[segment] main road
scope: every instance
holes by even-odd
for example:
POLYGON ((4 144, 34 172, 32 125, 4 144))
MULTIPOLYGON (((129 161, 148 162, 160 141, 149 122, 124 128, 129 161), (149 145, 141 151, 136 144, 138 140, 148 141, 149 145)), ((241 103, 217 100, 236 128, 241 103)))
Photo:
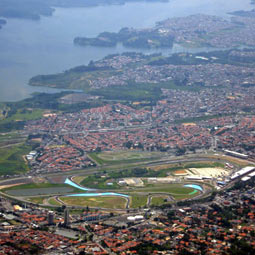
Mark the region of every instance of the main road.
MULTIPOLYGON (((131 163, 122 163, 114 165, 101 165, 84 169, 68 171, 69 172, 56 172, 37 174, 28 173, 24 175, 18 177, 5 179, 0 180, 0 186, 7 185, 13 185, 21 183, 32 183, 32 177, 52 177, 61 176, 65 177, 73 175, 80 176, 86 176, 94 174, 99 172, 103 170, 109 170, 116 171, 120 169, 126 168, 139 167, 146 167, 155 166, 163 164, 179 164, 193 162, 214 162, 225 163, 229 161, 220 155, 214 158, 209 154, 191 154, 193 155, 188 155, 176 157, 165 156, 159 159, 157 159, 139 162, 139 161, 131 163)), ((250 164, 253 163, 254 162, 249 162, 250 164)))
POLYGON ((144 162, 125 163, 113 165, 104 165, 93 167, 85 168, 87 169, 74 170, 66 172, 56 172, 30 175, 29 173, 18 177, 5 179, 0 180, 0 185, 14 185, 20 183, 28 183, 32 182, 32 177, 41 177, 72 176, 70 175, 83 176, 91 175, 97 173, 103 170, 111 170, 116 171, 123 168, 142 167, 146 167, 159 165, 164 164, 174 164, 194 162, 209 162, 207 161, 226 163, 226 160, 221 158, 217 159, 218 158, 212 158, 207 155, 188 155, 176 158, 162 157, 161 159, 151 160, 144 162))

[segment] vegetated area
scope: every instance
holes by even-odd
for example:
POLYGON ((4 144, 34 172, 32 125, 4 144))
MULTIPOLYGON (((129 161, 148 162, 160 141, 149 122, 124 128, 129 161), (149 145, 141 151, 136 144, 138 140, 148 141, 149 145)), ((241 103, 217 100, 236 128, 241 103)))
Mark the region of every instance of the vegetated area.
POLYGON ((29 169, 28 161, 27 163, 25 156, 38 145, 37 143, 32 141, 28 142, 27 135, 18 130, 23 129, 25 121, 28 120, 42 117, 42 110, 26 110, 18 109, 14 112, 11 108, 4 104, 1 108, 2 115, 0 121, 0 175, 8 175, 21 174, 27 172, 29 169))
POLYGON ((24 155, 28 154, 32 149, 32 147, 33 146, 22 143, 22 144, 15 145, 8 147, 0 148, 0 175, 8 175, 21 174, 26 172, 30 169, 27 163, 24 158, 24 155))
POLYGON ((231 49, 231 50, 204 52, 199 53, 195 54, 187 53, 175 53, 168 57, 160 57, 149 62, 149 65, 164 65, 168 64, 175 65, 196 65, 212 63, 225 64, 241 66, 243 65, 248 66, 255 66, 255 59, 254 55, 250 54, 244 54, 247 52, 255 52, 255 50, 251 49, 235 50, 231 49), (241 52, 245 53, 240 56, 239 54, 233 54, 235 53, 239 53, 241 52))
POLYGON ((147 105, 152 106, 150 105, 155 105, 156 101, 160 100, 163 97, 161 89, 163 88, 168 89, 173 89, 193 91, 197 91, 203 87, 199 86, 190 86, 176 85, 173 81, 157 83, 137 83, 130 81, 128 85, 117 86, 107 87, 108 88, 95 89, 88 91, 89 94, 100 96, 105 99, 112 100, 126 100, 135 102, 148 101, 147 105))
POLYGON ((89 156, 95 161, 99 164, 103 165, 104 164, 113 164, 130 163, 134 162, 147 160, 152 159, 154 160, 160 158, 161 155, 162 157, 162 153, 158 152, 152 152, 134 151, 136 152, 128 151, 120 151, 118 152, 110 152, 90 153, 89 156))
MULTIPOLYGON (((187 85, 187 80, 180 77, 172 80, 164 81, 161 78, 153 82, 142 82, 136 81, 132 78, 127 78, 127 73, 131 73, 135 77, 134 73, 139 73, 139 68, 154 68, 166 65, 171 65, 176 66, 180 65, 184 66, 195 65, 195 66, 213 64, 226 64, 236 66, 254 67, 255 54, 251 54, 255 50, 249 49, 241 50, 233 50, 205 52, 195 54, 187 53, 176 53, 169 57, 165 57, 159 54, 145 55, 138 53, 124 53, 121 55, 110 55, 101 60, 95 62, 91 61, 87 66, 78 66, 58 74, 42 75, 38 75, 30 79, 29 84, 33 86, 45 86, 57 88, 80 89, 89 94, 95 96, 99 96, 107 100, 142 101, 147 101, 149 105, 154 105, 156 101, 162 98, 162 89, 175 89, 191 91, 199 91, 205 87, 202 83, 196 83, 187 85), (124 58, 128 58, 130 62, 125 65, 117 66, 113 65, 117 57, 124 58), (111 85, 113 81, 115 86, 111 85)), ((254 86, 254 84, 247 84, 245 83, 241 86, 254 86)))
POLYGON ((99 90, 93 90, 89 92, 93 95, 97 95, 109 100, 122 100, 139 101, 148 100, 154 102, 154 103, 161 98, 161 86, 157 84, 141 83, 142 84, 130 83, 130 85, 120 86, 118 86, 103 88, 99 90))
POLYGON ((27 136, 19 133, 17 132, 9 132, 7 133, 0 133, 0 148, 2 148, 11 147, 11 146, 24 143, 26 140, 27 136))
POLYGON ((103 103, 99 100, 87 102, 78 103, 70 105, 59 102, 59 99, 71 93, 71 92, 62 92, 53 94, 43 93, 35 93, 32 97, 16 102, 1 103, 0 108, 0 132, 8 132, 23 129, 26 121, 38 119, 42 117, 44 113, 49 111, 54 112, 65 111, 63 112, 76 111, 86 108, 91 108, 99 106, 102 106, 103 103))
POLYGON ((29 201, 36 204, 43 204, 45 199, 49 198, 47 197, 32 197, 26 200, 28 200, 29 201))
POLYGON ((156 193, 158 192, 167 193, 174 197, 178 198, 178 196, 186 196, 188 197, 190 193, 191 193, 195 190, 192 188, 184 187, 183 184, 151 184, 146 187, 137 189, 137 192, 139 189, 139 192, 145 192, 156 193))
MULTIPOLYGON (((158 168, 153 170, 148 168, 132 168, 119 171, 105 171, 85 177, 85 179, 81 176, 77 177, 83 186, 88 187, 95 188, 98 192, 100 189, 108 192, 118 189, 118 193, 127 194, 130 198, 129 208, 139 208, 148 206, 159 206, 164 204, 168 204, 172 202, 193 198, 202 193, 193 188, 188 187, 184 187, 185 182, 177 183, 170 183, 166 184, 158 182, 151 184, 148 182, 146 177, 152 177, 167 176, 177 169, 184 169, 187 167, 197 167, 195 168, 222 165, 217 162, 211 163, 213 162, 199 163, 195 162, 193 163, 187 163, 180 166, 179 164, 173 165, 162 165, 162 169, 158 166, 158 168), (144 184, 141 186, 123 186, 118 184, 118 179, 127 177, 131 177, 142 178, 144 184)), ((84 193, 84 191, 74 187, 64 184, 40 183, 31 183, 29 184, 23 184, 3 189, 2 191, 9 195, 17 197, 25 197, 28 202, 47 205, 60 206, 60 202, 56 200, 53 196, 61 196, 61 200, 67 205, 74 206, 79 206, 100 207, 112 209, 125 209, 127 201, 124 197, 114 196, 109 197, 107 196, 83 197, 79 196, 67 197, 63 197, 64 195, 69 194, 84 193)), ((211 189, 208 185, 208 190, 211 189)))
MULTIPOLYGON (((54 193, 59 196, 59 200, 65 204, 69 206, 96 207, 102 208, 117 209, 126 209, 127 199, 119 196, 92 196, 94 195, 88 197, 84 196, 63 196, 68 190, 63 191, 62 189, 60 192, 61 184, 56 187, 49 187, 49 192, 44 192, 47 188, 31 189, 17 189, 20 187, 13 187, 14 189, 9 188, 4 190, 7 194, 15 195, 15 191, 22 196, 26 197, 26 200, 30 202, 41 204, 58 206, 62 203, 55 199, 55 197, 51 197, 50 192, 54 193), (27 195, 23 192, 28 192, 33 195, 32 197, 27 194, 27 195)), ((129 192, 128 193, 130 199, 130 203, 129 207, 134 209, 139 208, 146 207, 147 205, 150 194, 162 192, 163 193, 169 193, 169 195, 153 195, 150 205, 154 206, 158 206, 169 203, 169 197, 170 196, 177 201, 185 199, 192 198, 196 196, 201 193, 191 188, 187 188, 180 184, 172 184, 164 185, 160 184, 158 185, 152 185, 146 188, 136 188, 129 192)), ((123 193, 125 191, 120 189, 119 191, 123 193)))
POLYGON ((171 48, 173 45, 174 37, 171 35, 166 36, 166 35, 162 36, 161 32, 154 30, 139 30, 139 31, 132 29, 126 28, 122 28, 118 33, 114 33, 106 32, 100 33, 96 38, 78 37, 74 38, 74 43, 83 46, 88 46, 111 47, 115 47, 118 43, 122 43, 125 47, 142 48, 171 48))
POLYGON ((2 117, 0 121, 0 132, 9 132, 15 130, 22 130, 26 121, 31 120, 38 119, 42 117, 43 115, 43 110, 38 108, 34 108, 32 104, 30 102, 30 107, 22 107, 22 101, 20 102, 10 103, 6 103, 3 109, 2 110, 2 117))
POLYGON ((147 196, 145 195, 132 194, 131 199, 131 208, 138 208, 146 206, 147 202, 147 196))
POLYGON ((116 182, 116 180, 120 178, 133 177, 150 177, 159 176, 160 173, 149 169, 143 168, 136 168, 132 169, 122 169, 118 171, 114 171, 108 172, 104 171, 103 173, 96 173, 85 178, 80 184, 85 187, 101 189, 115 189, 119 188, 119 186, 116 182), (110 186, 106 184, 110 182, 112 182, 112 186, 110 186))
POLYGON ((98 77, 105 77, 116 74, 116 71, 110 67, 106 66, 107 67, 97 67, 93 65, 90 64, 86 66, 78 66, 70 69, 58 74, 42 75, 38 75, 34 77, 31 78, 29 82, 30 85, 36 86, 40 84, 49 84, 51 88, 52 87, 60 88, 75 89, 81 89, 88 90, 90 86, 89 85, 89 79, 95 79, 98 77))
POLYGON ((21 174, 27 172, 29 169, 28 161, 27 163, 25 156, 32 150, 38 146, 38 143, 32 141, 28 141, 27 135, 23 133, 23 129, 26 121, 41 118, 43 114, 43 110, 38 108, 34 109, 30 108, 19 108, 21 101, 16 103, 2 103, 1 107, 0 130, 0 175, 8 175, 21 174))
POLYGON ((167 201, 167 197, 165 196, 153 196, 151 199, 151 205, 154 206, 160 206, 166 202, 167 201))
POLYGON ((92 175, 86 177, 80 182, 80 186, 81 185, 88 188, 105 189, 118 189, 121 187, 117 184, 117 180, 121 178, 138 177, 166 177, 169 175, 173 174, 174 171, 179 170, 184 170, 190 168, 213 168, 217 167, 224 168, 224 164, 217 162, 190 162, 192 163, 174 164, 168 164, 160 166, 160 165, 153 167, 153 166, 145 168, 146 167, 139 167, 126 169, 122 169, 118 171, 106 171, 106 170, 101 173, 96 173, 92 175))
POLYGON ((222 156, 218 155, 208 155, 209 158, 212 158, 223 159, 227 161, 232 163, 233 164, 240 166, 238 167, 243 167, 247 166, 247 161, 243 159, 238 158, 230 156, 224 155, 224 159, 222 156))
POLYGON ((183 184, 156 184, 154 185, 148 185, 147 187, 141 188, 134 188, 131 193, 130 191, 128 194, 131 198, 131 203, 130 207, 135 208, 146 207, 148 202, 149 196, 151 196, 150 206, 160 206, 164 204, 167 204, 172 203, 175 201, 180 201, 182 200, 194 198, 200 194, 200 192, 192 188, 184 187, 183 184), (163 193, 160 196, 159 193, 163 193))
POLYGON ((106 197, 61 197, 60 199, 66 204, 72 206, 82 206, 87 207, 85 206, 92 207, 106 208, 119 209, 125 209, 126 203, 127 203, 126 199, 119 197, 110 197, 104 196, 106 197))
MULTIPOLYGON (((149 194, 158 193, 162 192, 170 195, 174 200, 179 201, 184 199, 193 198, 201 193, 192 188, 183 187, 183 184, 170 184, 166 185, 162 184, 157 185, 150 185, 150 187, 144 188, 135 188, 130 192, 127 193, 125 190, 118 190, 122 193, 125 192, 129 195, 130 201, 129 208, 137 208, 146 207, 149 199, 149 194)), ((114 196, 110 197, 106 196, 97 196, 83 197, 77 196, 69 197, 65 197, 61 196, 60 200, 67 205, 72 206, 80 206, 99 207, 113 209, 124 209, 126 205, 126 199, 118 196, 114 196)), ((155 206, 159 206, 163 204, 169 203, 168 196, 166 195, 156 195, 152 198, 151 205, 155 206)), ((53 205, 57 205, 60 203, 53 198, 52 198, 47 201, 53 205)))
POLYGON ((62 205, 60 202, 55 199, 55 197, 51 197, 53 198, 48 199, 48 203, 51 205, 55 206, 59 206, 62 205))

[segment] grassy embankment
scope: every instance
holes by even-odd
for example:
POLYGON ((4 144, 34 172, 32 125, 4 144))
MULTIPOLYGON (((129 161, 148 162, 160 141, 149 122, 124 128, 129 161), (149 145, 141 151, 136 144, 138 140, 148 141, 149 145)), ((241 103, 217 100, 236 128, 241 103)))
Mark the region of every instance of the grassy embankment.
POLYGON ((119 197, 61 197, 61 200, 66 204, 72 206, 82 206, 106 208, 117 209, 124 209, 126 204, 126 199, 119 197))
POLYGON ((48 197, 32 197, 26 200, 29 200, 27 201, 37 204, 43 204, 44 200, 48 197))
POLYGON ((32 149, 32 146, 23 144, 19 144, 21 145, 17 145, 6 148, 0 148, 0 175, 11 175, 24 173, 28 171, 29 170, 29 166, 28 165, 24 159, 24 155, 28 154, 32 149))
POLYGON ((16 113, 10 114, 9 117, 6 117, 0 120, 0 175, 8 175, 19 174, 24 173, 30 169, 24 157, 27 154, 32 150, 33 146, 26 143, 27 137, 17 132, 9 132, 13 130, 23 129, 25 121, 35 119, 37 119, 41 117, 44 111, 36 109, 37 110, 31 110, 27 111, 21 110, 17 110, 16 113))
POLYGON ((151 199, 151 205, 154 206, 159 206, 165 203, 165 200, 168 198, 165 196, 166 197, 162 196, 153 196, 151 199))
POLYGON ((43 115, 43 110, 41 109, 29 109, 29 110, 22 108, 17 108, 17 110, 13 110, 13 112, 9 111, 7 117, 4 118, 0 120, 0 132, 8 132, 16 130, 22 130, 24 126, 25 122, 25 121, 37 119, 41 118, 43 115))
POLYGON ((131 203, 130 207, 132 208, 136 208, 143 207, 147 204, 147 196, 143 195, 137 195, 133 194, 131 197, 131 203))
POLYGON ((112 152, 111 156, 108 152, 106 153, 98 153, 94 152, 89 154, 90 158, 94 161, 99 165, 107 165, 126 164, 131 163, 142 162, 151 160, 155 160, 160 158, 160 153, 156 153, 136 152, 112 152))
POLYGON ((49 204, 55 206, 60 206, 63 205, 54 198, 50 198, 48 201, 49 204))
POLYGON ((83 177, 79 177, 80 182, 79 182, 82 186, 90 188, 101 189, 121 189, 121 187, 117 184, 116 180, 120 178, 139 177, 165 177, 177 170, 182 170, 190 168, 197 168, 220 167, 224 168, 224 164, 217 162, 189 162, 191 163, 175 164, 164 164, 166 165, 144 168, 134 168, 124 169, 117 171, 112 171, 112 169, 108 171, 104 171, 104 173, 96 174, 88 176, 83 177), (107 183, 112 183, 112 185, 107 185, 107 183))
MULTIPOLYGON (((146 206, 148 197, 149 196, 144 194, 150 194, 157 193, 161 192, 170 194, 176 201, 189 198, 191 198, 196 196, 200 193, 192 188, 186 188, 181 185, 174 184, 168 185, 161 184, 159 185, 151 185, 151 187, 141 188, 133 190, 129 194, 131 199, 130 208, 137 208, 146 206)), ((70 206, 80 206, 99 207, 113 209, 125 209, 126 199, 119 197, 61 197, 61 200, 66 204, 70 206)), ((160 205, 166 202, 163 200, 167 197, 163 195, 161 196, 154 195, 156 196, 152 198, 152 205, 160 205)), ((53 198, 48 201, 54 205, 60 205, 53 198)))

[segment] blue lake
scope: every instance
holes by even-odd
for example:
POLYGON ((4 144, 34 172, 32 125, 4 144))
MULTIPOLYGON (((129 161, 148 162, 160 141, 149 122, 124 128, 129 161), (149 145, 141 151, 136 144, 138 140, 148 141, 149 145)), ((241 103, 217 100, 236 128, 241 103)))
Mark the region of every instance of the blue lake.
MULTIPOLYGON (((116 32, 123 27, 131 27, 142 28, 152 26, 158 21, 171 17, 177 17, 200 13, 222 16, 228 18, 227 12, 238 10, 251 10, 250 0, 233 0, 229 1, 217 0, 170 0, 166 3, 154 2, 134 2, 121 5, 108 5, 86 8, 57 8, 52 17, 42 17, 40 21, 36 21, 13 19, 8 19, 7 24, 0 31, 0 101, 13 101, 20 100, 27 97, 33 92, 37 91, 50 92, 57 92, 48 88, 37 88, 28 86, 27 83, 30 78, 38 74, 47 74, 61 72, 69 68, 79 65, 86 64, 91 60, 97 60, 114 53, 121 53, 127 51, 134 51, 119 45, 115 48, 79 47, 73 45, 73 39, 77 36, 86 36, 90 37, 95 36, 99 33, 105 31, 116 32)), ((195 49, 189 50, 176 45, 173 49, 165 50, 136 50, 145 53, 161 52, 166 55, 170 54, 174 52, 187 51, 196 52, 210 49, 195 49)))

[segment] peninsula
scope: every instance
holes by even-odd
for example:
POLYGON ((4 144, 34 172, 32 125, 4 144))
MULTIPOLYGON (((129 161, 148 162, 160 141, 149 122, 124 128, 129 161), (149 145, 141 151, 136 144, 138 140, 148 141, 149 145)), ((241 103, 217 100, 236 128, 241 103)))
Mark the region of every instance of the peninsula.
POLYGON ((238 50, 218 51, 206 53, 190 54, 181 53, 175 54, 169 57, 164 57, 159 54, 149 55, 144 55, 140 53, 124 53, 121 55, 111 55, 98 61, 92 62, 87 66, 80 66, 66 71, 62 73, 49 75, 39 75, 31 78, 29 84, 33 86, 44 86, 57 88, 74 89, 79 89, 94 95, 120 98, 121 97, 126 98, 125 93, 132 93, 135 98, 139 95, 138 91, 142 91, 146 90, 149 93, 141 93, 141 96, 148 99, 150 95, 154 98, 161 94, 160 89, 174 85, 189 89, 193 87, 230 87, 236 85, 243 87, 254 86, 255 82, 255 72, 254 67, 255 51, 250 49, 245 50, 238 50), (153 88, 153 90, 149 92, 153 88))
POLYGON ((127 28, 123 28, 117 33, 104 32, 93 38, 81 37, 77 37, 74 39, 74 43, 81 46, 91 45, 89 46, 113 47, 120 43, 127 47, 138 48, 162 48, 166 47, 171 48, 174 43, 194 48, 201 47, 229 48, 243 46, 255 46, 255 42, 254 38, 255 34, 255 19, 254 10, 245 12, 243 11, 232 13, 234 15, 229 21, 220 17, 209 15, 200 14, 184 17, 172 18, 159 22, 152 28, 141 29, 127 28))

